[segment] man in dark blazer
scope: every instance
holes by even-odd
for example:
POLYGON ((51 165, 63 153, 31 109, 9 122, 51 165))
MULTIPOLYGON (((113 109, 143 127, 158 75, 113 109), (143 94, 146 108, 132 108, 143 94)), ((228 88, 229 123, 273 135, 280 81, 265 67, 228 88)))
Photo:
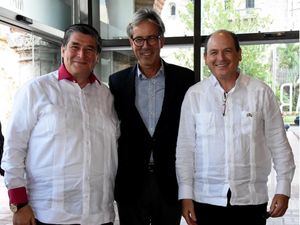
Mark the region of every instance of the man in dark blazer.
POLYGON ((175 153, 181 105, 186 91, 194 82, 194 73, 189 69, 164 62, 159 55, 164 43, 164 24, 156 12, 150 9, 141 9, 135 13, 133 21, 127 27, 128 36, 134 53, 138 61, 137 65, 111 75, 109 79, 109 85, 115 100, 115 107, 120 120, 121 134, 118 143, 118 169, 115 188, 115 196, 118 206, 120 225, 180 225, 181 209, 178 200, 178 188, 175 171, 175 153))

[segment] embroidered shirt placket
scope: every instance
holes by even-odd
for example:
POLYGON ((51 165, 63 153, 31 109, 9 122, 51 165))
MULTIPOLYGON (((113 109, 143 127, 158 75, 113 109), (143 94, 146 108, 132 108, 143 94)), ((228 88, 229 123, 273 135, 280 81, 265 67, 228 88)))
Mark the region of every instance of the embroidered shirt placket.
POLYGON ((84 88, 80 90, 80 100, 82 115, 82 121, 81 121, 84 132, 83 143, 84 159, 84 164, 85 170, 84 168, 83 182, 83 217, 89 213, 90 209, 90 173, 91 151, 90 134, 89 113, 88 106, 86 96, 89 93, 86 93, 90 87, 89 84, 84 88))

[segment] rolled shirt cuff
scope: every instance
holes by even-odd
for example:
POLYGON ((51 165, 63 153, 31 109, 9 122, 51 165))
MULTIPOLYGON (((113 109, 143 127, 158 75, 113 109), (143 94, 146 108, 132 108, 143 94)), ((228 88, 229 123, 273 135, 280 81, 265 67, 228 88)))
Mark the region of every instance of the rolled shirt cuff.
POLYGON ((276 188, 276 192, 274 193, 278 194, 282 194, 287 196, 290 197, 291 191, 291 182, 289 181, 283 180, 279 180, 281 181, 278 181, 276 188))
POLYGON ((185 184, 180 184, 179 187, 178 199, 180 200, 183 199, 194 199, 193 187, 185 184))
POLYGON ((28 198, 27 194, 26 189, 25 187, 19 187, 17 188, 9 189, 8 192, 9 199, 10 203, 15 204, 21 204, 26 203, 28 202, 28 198))

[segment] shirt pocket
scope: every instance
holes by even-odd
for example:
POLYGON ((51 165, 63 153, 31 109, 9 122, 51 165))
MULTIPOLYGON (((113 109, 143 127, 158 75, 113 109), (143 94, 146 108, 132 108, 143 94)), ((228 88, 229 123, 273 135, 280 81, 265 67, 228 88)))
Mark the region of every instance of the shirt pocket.
POLYGON ((92 111, 91 110, 90 118, 90 122, 91 130, 98 133, 102 134, 107 131, 105 129, 107 128, 106 124, 109 122, 105 120, 108 118, 110 118, 104 113, 106 113, 105 111, 100 108, 102 107, 97 106, 96 105, 92 111))
POLYGON ((42 111, 42 116, 41 114, 40 121, 41 123, 45 123, 46 131, 53 135, 60 134, 64 134, 66 129, 65 122, 65 111, 63 106, 51 105, 47 105, 42 111))
POLYGON ((256 130, 256 127, 260 125, 262 122, 262 116, 260 112, 256 112, 242 111, 241 114, 241 133, 244 134, 251 134, 253 130, 256 130))
POLYGON ((204 136, 215 135, 216 133, 216 127, 215 114, 211 112, 205 112, 203 113, 197 113, 195 116, 196 132, 197 136, 204 136))

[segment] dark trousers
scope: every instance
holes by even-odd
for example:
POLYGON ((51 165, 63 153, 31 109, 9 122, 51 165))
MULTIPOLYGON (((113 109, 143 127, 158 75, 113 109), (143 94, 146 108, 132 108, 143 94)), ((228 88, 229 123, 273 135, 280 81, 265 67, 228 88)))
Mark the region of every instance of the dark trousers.
MULTIPOLYGON (((61 224, 51 224, 43 223, 39 221, 36 219, 36 225, 63 225, 61 224)), ((106 224, 101 224, 104 225, 113 225, 113 223, 104 223, 106 224)), ((81 225, 79 224, 69 224, 72 225, 81 225)))
POLYGON ((247 205, 243 206, 231 205, 229 204, 230 194, 229 190, 228 199, 228 203, 226 207, 194 202, 194 207, 197 220, 197 225, 213 225, 217 224, 240 225, 266 225, 267 211, 267 203, 262 204, 258 205, 247 205))
POLYGON ((145 184, 143 188, 142 194, 135 199, 135 201, 127 202, 118 202, 118 208, 120 223, 120 225, 179 225, 181 218, 181 209, 179 201, 172 204, 167 202, 166 202, 164 197, 161 193, 157 184, 156 180, 155 175, 150 173, 145 184))

